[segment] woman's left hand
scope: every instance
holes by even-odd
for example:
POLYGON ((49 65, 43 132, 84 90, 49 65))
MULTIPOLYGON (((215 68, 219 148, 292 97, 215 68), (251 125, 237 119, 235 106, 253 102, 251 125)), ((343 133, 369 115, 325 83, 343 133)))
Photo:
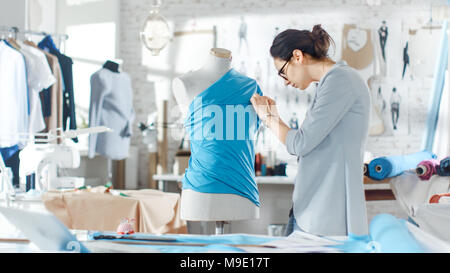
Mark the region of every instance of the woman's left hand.
POLYGON ((268 116, 273 117, 279 117, 278 111, 277 109, 276 102, 272 99, 270 97, 264 96, 259 96, 261 95, 255 93, 250 100, 258 116, 261 120, 266 121, 268 116))

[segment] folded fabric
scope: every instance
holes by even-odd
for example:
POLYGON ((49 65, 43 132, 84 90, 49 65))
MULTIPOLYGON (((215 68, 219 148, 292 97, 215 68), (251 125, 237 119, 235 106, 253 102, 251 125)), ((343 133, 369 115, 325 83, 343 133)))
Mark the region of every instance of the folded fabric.
POLYGON ((447 157, 442 160, 441 160, 438 168, 437 169, 437 174, 441 176, 450 176, 450 157, 447 157))
POLYGON ((90 190, 80 190, 69 192, 46 192, 42 197, 45 207, 66 225, 70 229, 86 230, 109 231, 115 231, 124 218, 135 219, 134 228, 135 232, 156 233, 187 233, 186 221, 182 220, 180 214, 180 194, 176 193, 167 193, 155 190, 148 189, 144 190, 114 191, 116 195, 105 187, 101 186, 90 190))
POLYGON ((380 253, 422 253, 426 251, 413 236, 409 231, 406 225, 406 221, 403 219, 399 219, 389 214, 378 214, 372 220, 369 229, 370 234, 365 236, 357 236, 353 234, 349 234, 348 240, 337 246, 331 246, 348 253, 369 253, 373 252, 380 253))
POLYGON ((440 162, 438 160, 434 159, 429 159, 431 160, 425 160, 421 162, 417 165, 416 172, 420 180, 429 180, 433 175, 437 174, 437 168, 439 168, 439 166, 440 162))
POLYGON ((424 160, 435 159, 436 155, 426 151, 422 151, 424 152, 420 152, 407 155, 395 156, 386 156, 377 158, 371 161, 369 165, 369 176, 373 179, 378 180, 382 180, 391 177, 397 176, 401 174, 407 170, 415 169, 420 162, 424 160))
MULTIPOLYGON (((429 201, 429 203, 442 203, 440 202, 444 199, 448 199, 444 197, 450 197, 450 193, 444 193, 442 194, 436 194, 431 197, 429 201)), ((445 203, 447 203, 446 201, 445 203)))

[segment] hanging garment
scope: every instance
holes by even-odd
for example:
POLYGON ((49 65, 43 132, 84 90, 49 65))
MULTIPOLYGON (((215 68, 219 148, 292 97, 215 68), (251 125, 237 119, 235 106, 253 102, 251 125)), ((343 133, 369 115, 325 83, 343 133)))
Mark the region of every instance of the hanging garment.
POLYGON ((4 41, 0 41, 0 147, 10 147, 22 142, 19 139, 19 133, 28 133, 28 113, 29 108, 27 82, 27 75, 25 61, 23 55, 16 50, 12 48, 4 41))
POLYGON ((12 177, 13 186, 18 187, 20 183, 20 173, 19 175, 20 169, 19 170, 20 164, 20 160, 19 155, 20 151, 18 145, 13 145, 15 146, 4 148, 0 148, 0 155, 2 156, 5 166, 11 168, 12 172, 13 178, 12 177))
POLYGON ((30 111, 29 132, 32 133, 40 132, 46 128, 43 115, 42 107, 40 99, 40 92, 44 89, 48 88, 56 82, 56 80, 52 73, 44 53, 35 48, 18 41, 21 48, 20 51, 25 57, 27 70, 29 98, 30 98, 30 111))
POLYGON ((426 151, 405 155, 393 156, 386 156, 377 158, 372 160, 369 165, 369 176, 373 179, 378 180, 382 180, 386 178, 397 176, 401 174, 405 171, 415 169, 420 162, 426 160, 434 159, 437 157, 435 155, 426 151))
MULTIPOLYGON (((54 130, 58 128, 62 128, 62 104, 63 82, 61 70, 57 57, 39 48, 32 42, 28 41, 24 41, 24 43, 37 49, 42 52, 45 56, 48 63, 51 69, 53 75, 56 80, 55 84, 48 88, 40 92, 40 99, 44 118, 46 127, 42 132, 49 132, 50 130, 54 130)), ((61 140, 51 142, 54 143, 60 143, 61 140)))
POLYGON ((252 95, 256 93, 263 95, 256 81, 245 76, 236 71, 232 68, 216 82, 197 96, 191 103, 185 123, 185 127, 189 135, 191 150, 191 156, 189 160, 189 165, 182 180, 184 189, 190 189, 198 192, 207 193, 236 194, 247 198, 256 205, 260 206, 258 189, 255 180, 255 161, 254 142, 259 125, 258 119, 250 102, 252 95))
MULTIPOLYGON (((73 74, 72 70, 73 62, 71 58, 63 54, 58 50, 50 36, 47 36, 37 45, 42 49, 56 56, 57 57, 61 68, 63 81, 63 119, 62 121, 63 129, 66 130, 70 129, 73 130, 77 129, 76 120, 75 107, 73 85, 73 74)), ((78 142, 78 138, 73 138, 73 142, 78 142)))
POLYGON ((58 61, 57 57, 49 53, 45 53, 46 57, 49 64, 51 68, 52 72, 56 79, 56 83, 49 88, 45 89, 40 95, 41 100, 42 104, 42 110, 44 115, 46 126, 45 132, 59 128, 63 128, 63 82, 61 69, 58 61))
POLYGON ((364 147, 369 129, 370 107, 370 94, 365 82, 356 70, 347 65, 343 60, 335 64, 319 81, 314 99, 299 130, 289 130, 286 137, 287 151, 293 155, 299 156, 299 161, 293 196, 294 216, 299 227, 308 232, 319 235, 346 235, 350 233, 361 235, 366 235, 368 231, 363 179, 363 169, 364 147))
POLYGON ((95 152, 114 160, 121 160, 127 158, 129 153, 130 139, 132 132, 132 124, 134 119, 133 100, 131 81, 129 75, 123 72, 119 73, 115 73, 107 69, 102 68, 91 76, 91 98, 89 112, 89 127, 101 126, 105 126, 112 129, 113 132, 94 134, 89 135, 89 158, 94 158, 95 152))

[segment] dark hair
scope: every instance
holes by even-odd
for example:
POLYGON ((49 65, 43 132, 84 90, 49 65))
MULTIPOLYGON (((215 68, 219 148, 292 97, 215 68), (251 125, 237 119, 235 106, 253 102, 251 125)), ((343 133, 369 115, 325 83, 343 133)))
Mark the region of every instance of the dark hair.
POLYGON ((270 53, 272 57, 281 59, 287 61, 292 57, 292 52, 296 49, 300 50, 304 53, 310 55, 313 59, 319 60, 328 57, 328 51, 331 44, 335 45, 333 40, 329 34, 319 24, 314 26, 312 31, 306 30, 287 29, 276 36, 270 49, 270 53))

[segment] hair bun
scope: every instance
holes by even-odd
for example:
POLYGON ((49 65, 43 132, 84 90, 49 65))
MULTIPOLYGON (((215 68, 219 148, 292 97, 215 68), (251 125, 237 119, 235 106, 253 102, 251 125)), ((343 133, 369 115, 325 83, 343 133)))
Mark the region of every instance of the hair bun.
POLYGON ((331 38, 327 32, 322 28, 320 24, 318 24, 313 27, 311 34, 314 42, 314 49, 317 58, 322 58, 328 56, 328 50, 330 46, 331 43, 333 42, 331 38))
POLYGON ((327 37, 328 35, 325 30, 321 27, 321 24, 318 24, 313 27, 312 33, 315 39, 323 39, 327 37))

